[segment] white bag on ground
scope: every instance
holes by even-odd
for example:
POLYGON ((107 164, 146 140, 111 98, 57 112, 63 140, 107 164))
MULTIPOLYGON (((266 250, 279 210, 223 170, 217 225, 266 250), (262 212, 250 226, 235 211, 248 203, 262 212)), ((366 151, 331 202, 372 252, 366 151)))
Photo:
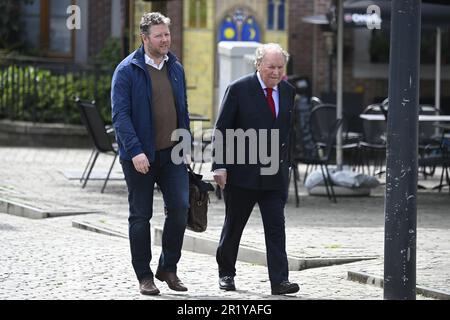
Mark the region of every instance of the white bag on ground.
POLYGON ((376 177, 364 174, 346 170, 342 170, 334 172, 330 173, 331 174, 331 178, 335 185, 351 188, 373 188, 378 187, 380 183, 376 177))
POLYGON ((316 171, 312 171, 307 177, 305 181, 305 186, 307 189, 311 189, 317 186, 321 186, 325 185, 324 180, 322 174, 320 170, 314 170, 316 171))
MULTIPOLYGON (((369 188, 369 189, 377 187, 380 183, 376 177, 367 175, 364 174, 346 170, 330 170, 331 179, 334 185, 349 188, 369 188)), ((305 182, 305 187, 309 190, 317 186, 321 186, 325 185, 323 177, 321 170, 315 170, 308 175, 305 182)))

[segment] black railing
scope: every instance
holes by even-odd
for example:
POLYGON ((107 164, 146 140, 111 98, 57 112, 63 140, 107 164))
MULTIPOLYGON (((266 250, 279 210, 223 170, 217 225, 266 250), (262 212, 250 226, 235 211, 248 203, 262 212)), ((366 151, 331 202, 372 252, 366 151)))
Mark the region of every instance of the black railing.
POLYGON ((64 123, 80 124, 80 117, 73 98, 77 96, 84 100, 95 100, 106 123, 111 123, 110 91, 111 79, 113 71, 100 65, 94 65, 84 66, 71 63, 55 62, 33 59, 7 59, 0 60, 0 119, 6 119, 37 122, 64 123))

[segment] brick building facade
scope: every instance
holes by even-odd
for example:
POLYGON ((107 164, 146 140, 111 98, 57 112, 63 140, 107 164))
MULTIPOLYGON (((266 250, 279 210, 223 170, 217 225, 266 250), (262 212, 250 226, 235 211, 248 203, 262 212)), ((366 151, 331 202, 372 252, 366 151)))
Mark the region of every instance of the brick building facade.
MULTIPOLYGON (((336 60, 332 59, 331 64, 327 49, 326 33, 328 26, 310 24, 303 22, 302 18, 309 16, 326 14, 333 0, 230 0, 226 1, 214 0, 181 0, 159 1, 127 0, 77 0, 73 2, 81 8, 82 20, 82 28, 71 32, 73 40, 70 54, 65 57, 77 63, 87 63, 93 57, 100 52, 108 38, 113 37, 122 39, 123 55, 135 49, 140 43, 138 28, 140 18, 145 11, 160 11, 172 18, 172 50, 182 61, 186 69, 189 99, 194 112, 204 114, 213 118, 215 106, 218 102, 216 95, 218 30, 224 17, 242 8, 255 17, 261 29, 261 42, 279 42, 290 52, 292 59, 289 68, 290 73, 309 77, 312 87, 312 93, 319 97, 328 92, 331 74, 331 92, 336 90, 336 60), (283 2, 286 15, 285 30, 270 30, 267 11, 271 3, 277 5, 283 2), (205 19, 203 27, 191 26, 193 4, 205 11, 205 19)), ((344 28, 344 91, 362 96, 361 108, 388 95, 388 72, 378 72, 382 69, 387 70, 387 65, 370 64, 367 70, 361 69, 360 58, 361 52, 358 33, 355 29, 344 28)), ((421 79, 421 97, 430 100, 434 95, 433 65, 427 65, 428 71, 423 73, 421 79)), ((441 89, 442 96, 450 96, 450 61, 443 61, 441 89)), ((36 0, 49 8, 56 3, 51 0, 36 0)), ((442 106, 444 111, 450 113, 450 101, 442 106)))

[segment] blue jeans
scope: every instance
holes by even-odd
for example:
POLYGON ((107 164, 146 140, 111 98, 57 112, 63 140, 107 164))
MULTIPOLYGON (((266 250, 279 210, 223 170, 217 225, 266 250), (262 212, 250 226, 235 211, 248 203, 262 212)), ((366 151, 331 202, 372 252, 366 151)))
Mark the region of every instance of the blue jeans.
POLYGON ((153 203, 154 185, 157 183, 163 195, 166 210, 166 214, 162 238, 162 250, 159 262, 158 269, 169 272, 176 272, 178 262, 181 256, 181 251, 186 224, 189 205, 189 190, 187 169, 185 164, 175 165, 171 160, 171 148, 155 152, 155 162, 151 163, 149 172, 145 175, 136 171, 131 161, 121 160, 123 170, 128 189, 129 215, 129 235, 132 263, 138 280, 154 276, 150 268, 150 262, 152 257, 151 246, 150 220, 153 213, 153 203))

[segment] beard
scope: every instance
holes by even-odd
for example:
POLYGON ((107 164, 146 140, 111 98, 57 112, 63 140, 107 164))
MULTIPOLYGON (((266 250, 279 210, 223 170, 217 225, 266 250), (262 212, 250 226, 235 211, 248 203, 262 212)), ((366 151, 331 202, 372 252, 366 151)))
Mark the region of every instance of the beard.
POLYGON ((147 45, 146 48, 149 53, 156 57, 161 57, 166 55, 169 51, 169 46, 163 47, 165 48, 157 47, 152 47, 154 46, 147 45))

